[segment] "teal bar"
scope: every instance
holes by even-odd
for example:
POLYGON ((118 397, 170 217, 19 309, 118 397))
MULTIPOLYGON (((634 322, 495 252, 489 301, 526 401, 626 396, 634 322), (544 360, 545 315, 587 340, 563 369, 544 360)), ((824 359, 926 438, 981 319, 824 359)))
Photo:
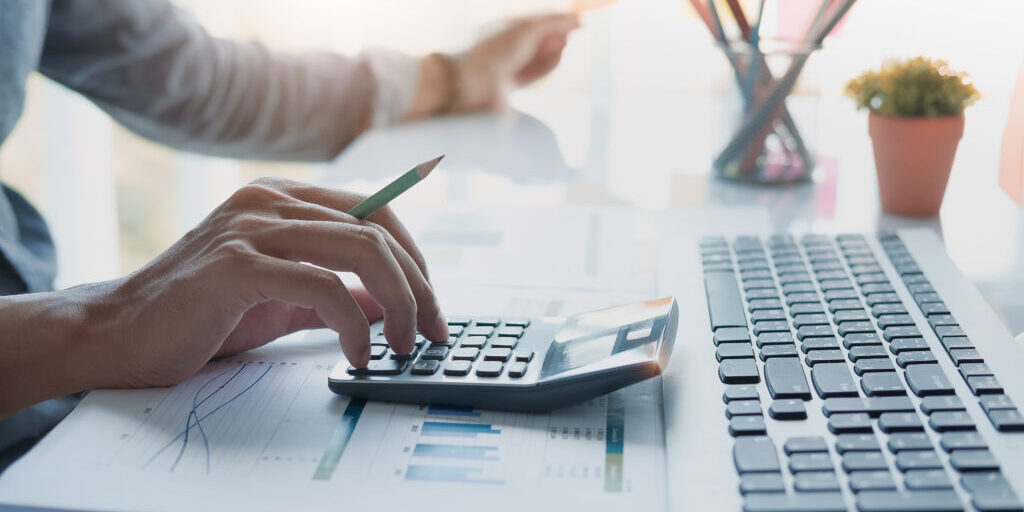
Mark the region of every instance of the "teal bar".
POLYGON ((366 405, 366 399, 352 398, 343 413, 341 420, 328 445, 313 476, 314 480, 326 481, 331 479, 332 475, 340 461, 360 417, 366 405))
POLYGON ((624 427, 625 419, 625 401, 621 393, 617 392, 607 396, 606 447, 605 476, 604 492, 622 492, 623 486, 624 427))

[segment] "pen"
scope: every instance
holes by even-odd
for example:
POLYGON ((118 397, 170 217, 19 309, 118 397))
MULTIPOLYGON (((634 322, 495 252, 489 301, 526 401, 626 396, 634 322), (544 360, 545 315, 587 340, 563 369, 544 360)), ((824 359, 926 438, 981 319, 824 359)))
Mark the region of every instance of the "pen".
POLYGON ((364 219, 393 200, 427 176, 445 156, 443 155, 433 159, 419 164, 352 208, 347 213, 359 219, 364 219))

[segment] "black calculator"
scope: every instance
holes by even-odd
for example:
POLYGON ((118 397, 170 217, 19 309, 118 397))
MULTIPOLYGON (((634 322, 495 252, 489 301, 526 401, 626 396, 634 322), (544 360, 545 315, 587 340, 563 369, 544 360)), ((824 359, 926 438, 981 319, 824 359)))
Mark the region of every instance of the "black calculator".
POLYGON ((486 316, 448 317, 450 339, 443 343, 432 343, 419 335, 412 354, 395 354, 384 341, 381 322, 371 327, 371 359, 366 368, 355 368, 343 359, 329 376, 329 386, 335 393, 374 400, 523 411, 545 411, 587 400, 660 374, 667 364, 673 345, 678 322, 678 308, 673 297, 667 297, 578 314, 567 318, 522 318, 486 316))

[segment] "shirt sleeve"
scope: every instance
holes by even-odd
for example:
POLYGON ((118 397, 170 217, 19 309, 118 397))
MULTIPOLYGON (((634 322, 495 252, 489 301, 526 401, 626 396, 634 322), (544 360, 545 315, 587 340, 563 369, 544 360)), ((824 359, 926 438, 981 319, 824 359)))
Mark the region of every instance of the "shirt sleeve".
MULTIPOLYGON (((107 1, 103 0, 54 0, 40 66, 41 73, 88 97, 123 125, 143 136, 177 148, 224 157, 281 160, 325 160, 333 158, 371 122, 379 88, 367 58, 353 58, 327 52, 292 54, 273 52, 258 43, 233 42, 209 36, 193 18, 164 0, 107 1)), ((386 114, 378 124, 395 117, 386 114)))

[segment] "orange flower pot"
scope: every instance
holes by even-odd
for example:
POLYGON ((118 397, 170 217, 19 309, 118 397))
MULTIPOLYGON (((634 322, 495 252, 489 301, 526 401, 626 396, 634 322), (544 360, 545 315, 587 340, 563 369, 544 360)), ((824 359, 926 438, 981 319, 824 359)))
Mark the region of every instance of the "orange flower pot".
POLYGON ((958 145, 964 130, 964 115, 953 116, 906 118, 884 116, 871 112, 869 116, 869 132, 873 145, 882 208, 886 213, 918 217, 934 216, 939 212, 958 145))

